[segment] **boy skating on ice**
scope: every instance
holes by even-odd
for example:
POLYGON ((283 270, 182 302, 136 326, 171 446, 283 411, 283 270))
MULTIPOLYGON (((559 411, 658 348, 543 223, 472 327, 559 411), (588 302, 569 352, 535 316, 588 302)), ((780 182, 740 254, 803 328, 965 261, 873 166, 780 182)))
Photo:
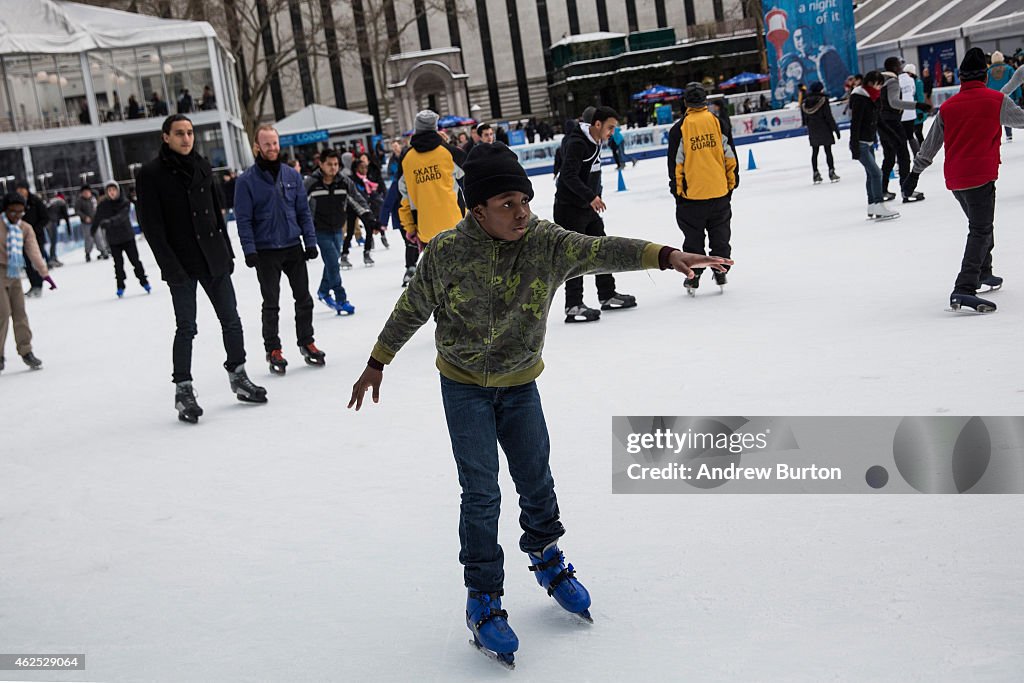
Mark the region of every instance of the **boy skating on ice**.
POLYGON ((374 402, 378 402, 383 368, 422 325, 433 316, 443 403, 462 490, 460 521, 461 562, 468 591, 466 618, 476 644, 510 665, 519 642, 500 605, 504 579, 503 552, 497 537, 500 494, 498 483, 498 443, 504 452, 520 498, 522 535, 519 549, 527 553, 537 580, 563 608, 586 618, 591 599, 556 544, 563 533, 549 465, 549 439, 535 379, 545 367, 541 358, 548 316, 557 288, 570 277, 650 268, 673 269, 692 277, 692 268, 710 266, 717 271, 732 263, 727 259, 690 254, 642 240, 588 235, 567 230, 531 214, 532 185, 514 154, 501 143, 475 145, 465 164, 465 192, 469 213, 452 229, 438 234, 427 246, 413 280, 398 301, 371 354, 367 367, 354 385, 349 406, 360 409, 365 392, 371 388, 374 402))

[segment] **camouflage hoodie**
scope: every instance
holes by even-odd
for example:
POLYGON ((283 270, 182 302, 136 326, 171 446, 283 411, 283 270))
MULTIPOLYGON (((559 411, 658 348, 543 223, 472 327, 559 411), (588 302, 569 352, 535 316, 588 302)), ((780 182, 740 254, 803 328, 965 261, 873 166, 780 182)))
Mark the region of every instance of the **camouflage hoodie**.
POLYGON ((549 221, 532 216, 523 237, 516 241, 499 241, 488 235, 470 212, 453 228, 433 237, 424 251, 414 279, 399 299, 371 354, 378 361, 386 365, 432 314, 436 322, 435 341, 438 352, 436 364, 443 375, 455 381, 487 387, 514 386, 530 382, 543 371, 542 353, 549 310, 557 288, 569 278, 589 274, 659 268, 659 254, 664 247, 647 241, 617 237, 593 237, 566 230, 549 221))

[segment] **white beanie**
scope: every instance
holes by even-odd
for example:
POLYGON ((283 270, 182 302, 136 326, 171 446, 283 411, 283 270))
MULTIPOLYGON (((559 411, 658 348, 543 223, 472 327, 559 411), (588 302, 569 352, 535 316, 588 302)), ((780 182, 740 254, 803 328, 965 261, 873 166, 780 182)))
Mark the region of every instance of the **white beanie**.
POLYGON ((909 63, 904 65, 904 72, 912 74, 916 76, 917 74, 917 70, 916 65, 912 64, 913 63, 909 63))
POLYGON ((991 63, 993 64, 1004 63, 1005 59, 1003 53, 997 50, 991 54, 991 63))

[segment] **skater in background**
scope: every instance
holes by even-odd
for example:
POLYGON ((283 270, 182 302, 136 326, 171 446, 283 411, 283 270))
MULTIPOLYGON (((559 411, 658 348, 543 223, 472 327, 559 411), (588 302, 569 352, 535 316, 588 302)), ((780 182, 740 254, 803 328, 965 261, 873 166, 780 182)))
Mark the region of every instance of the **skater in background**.
POLYGON ((813 183, 822 183, 822 177, 818 168, 818 157, 819 149, 823 148, 831 182, 837 182, 839 178, 835 171, 835 166, 832 151, 832 147, 835 141, 840 139, 840 132, 832 113, 829 98, 824 92, 824 86, 819 80, 810 85, 810 92, 801 105, 801 113, 804 125, 808 130, 808 139, 812 150, 811 161, 813 176, 813 183))
POLYGON ((306 179, 305 186, 317 241, 324 264, 322 277, 317 292, 318 299, 339 314, 352 314, 356 311, 348 298, 340 272, 339 260, 348 211, 353 210, 362 217, 365 226, 376 225, 376 218, 371 215, 370 210, 359 194, 352 180, 340 174, 340 159, 337 150, 329 149, 321 153, 319 168, 306 179))
POLYGON ((930 165, 939 149, 945 148, 944 174, 947 188, 952 191, 968 219, 969 232, 960 271, 950 298, 951 309, 968 307, 980 312, 996 311, 995 303, 976 296, 978 288, 983 285, 995 290, 1002 285, 1002 278, 993 274, 992 260, 996 179, 1000 162, 1000 126, 1024 127, 1024 111, 1006 95, 986 87, 987 65, 984 51, 975 47, 967 51, 959 69, 961 84, 960 91, 943 103, 917 156, 906 182, 910 189, 916 188, 920 174, 930 165))
MULTIPOLYGON (((600 158, 602 146, 609 139, 618 123, 619 116, 611 107, 596 107, 591 114, 563 139, 563 152, 557 179, 553 213, 555 222, 566 229, 594 237, 605 236, 605 228, 600 213, 607 209, 602 197, 590 184, 592 173, 600 173, 600 158)), ((592 309, 584 304, 582 275, 568 279, 565 284, 565 323, 598 321, 602 311, 626 309, 637 307, 635 296, 616 292, 614 276, 609 271, 595 275, 601 310, 592 309)))
POLYGON ((413 239, 409 238, 401 224, 399 209, 402 197, 397 179, 390 186, 382 204, 378 217, 378 221, 383 232, 389 224, 401 234, 404 251, 404 265, 405 269, 401 286, 406 287, 414 275, 420 252, 419 244, 413 239))
MULTIPOLYGON (((683 252, 705 254, 705 235, 712 256, 728 259, 731 255, 731 195, 739 181, 738 166, 732 141, 722 130, 719 118, 707 109, 707 92, 700 83, 692 82, 687 85, 684 93, 685 113, 668 132, 668 169, 670 188, 676 203, 676 221, 684 236, 683 252)), ((694 296, 704 268, 694 268, 692 275, 683 282, 689 296, 694 296)), ((715 282, 722 288, 727 282, 728 265, 714 272, 715 282)))
POLYGON ((32 334, 25 306, 25 299, 20 277, 21 270, 28 262, 32 262, 42 281, 48 283, 51 290, 56 289, 56 285, 50 276, 33 228, 23 220, 27 202, 20 193, 11 193, 3 199, 3 217, 0 223, 0 372, 5 368, 4 351, 9 326, 12 320, 17 353, 31 370, 41 369, 42 363, 34 354, 32 348, 32 334))
MULTIPOLYGON (((364 231, 360 233, 357 223, 362 215, 366 215, 366 211, 349 204, 346 210, 346 228, 340 258, 340 268, 346 269, 352 268, 349 256, 352 239, 356 238, 358 244, 364 246, 364 266, 370 267, 375 263, 370 253, 374 246, 373 235, 373 222, 369 223, 363 222, 364 231)), ((353 185, 355 180, 353 166, 357 156, 349 151, 341 155, 341 177, 353 185)))
POLYGON ((399 299, 353 389, 348 407, 360 410, 367 389, 378 403, 384 368, 421 326, 434 317, 442 398, 462 492, 459 529, 464 580, 467 590, 466 619, 476 644, 511 666, 519 643, 502 607, 504 555, 497 536, 501 492, 498 482, 500 444, 519 495, 523 533, 519 543, 539 584, 567 611, 589 618, 590 595, 565 560, 557 540, 564 535, 549 464, 550 444, 536 381, 544 366, 541 356, 550 308, 561 282, 578 275, 670 267, 690 277, 694 267, 722 268, 729 260, 690 254, 641 240, 587 235, 565 229, 531 214, 532 185, 514 153, 501 143, 476 145, 466 161, 466 201, 471 211, 451 230, 443 232, 428 243, 413 281, 399 299))
POLYGON ((309 289, 306 261, 316 259, 319 255, 312 217, 301 175, 281 161, 279 135, 272 125, 262 125, 257 129, 254 144, 255 163, 236 180, 235 208, 238 234, 247 266, 256 270, 262 296, 262 331, 267 360, 272 373, 283 375, 286 371, 287 361, 283 355, 279 333, 280 281, 282 274, 287 277, 295 303, 295 322, 297 342, 300 352, 307 364, 317 366, 325 365, 325 355, 314 343, 313 302, 309 289))
POLYGON ((49 243, 49 252, 46 256, 48 268, 60 268, 64 264, 57 258, 57 248, 60 223, 64 221, 68 237, 72 238, 69 210, 65 197, 62 193, 58 193, 47 204, 48 217, 47 226, 47 235, 49 243))
MULTIPOLYGON (((1015 71, 1014 67, 1005 63, 1004 55, 998 50, 991 54, 991 65, 988 69, 986 83, 988 87, 994 90, 1000 90, 1011 82, 1015 71)), ((1021 91, 1019 87, 1011 90, 1008 94, 1011 100, 1019 104, 1021 100, 1021 91)), ((1004 131, 1008 143, 1013 141, 1013 128, 1005 125, 1004 131)))
POLYGON ((384 201, 383 185, 378 174, 376 180, 373 176, 373 167, 366 153, 353 162, 353 183, 358 193, 370 208, 370 214, 361 218, 364 228, 370 233, 378 233, 380 241, 385 249, 389 249, 389 244, 384 230, 380 226, 376 218, 379 214, 384 201))
POLYGON ((881 87, 885 79, 880 72, 873 70, 864 75, 862 84, 854 89, 849 99, 849 106, 851 111, 850 148, 853 159, 860 161, 865 170, 867 197, 867 215, 869 219, 888 220, 899 218, 900 214, 887 206, 884 202, 882 173, 877 164, 874 153, 874 147, 878 132, 878 122, 881 93, 881 87))
POLYGON ((109 258, 109 252, 103 230, 93 230, 93 222, 97 207, 97 202, 91 187, 87 184, 82 186, 74 205, 75 211, 80 220, 84 240, 85 262, 91 262, 91 253, 94 247, 98 250, 98 259, 109 258))
POLYGON ((898 56, 885 59, 880 101, 880 106, 877 129, 883 149, 883 161, 881 166, 883 199, 887 201, 895 198, 895 194, 889 192, 889 177, 894 168, 898 166, 903 203, 921 201, 926 197, 920 192, 909 194, 902 191, 902 185, 910 171, 910 160, 909 143, 902 120, 904 111, 919 109, 927 112, 931 109, 930 105, 902 99, 899 77, 903 70, 903 62, 898 56))
POLYGON ((193 340, 197 333, 197 289, 202 286, 220 322, 226 359, 223 365, 228 374, 230 388, 240 402, 267 403, 266 390, 250 381, 244 366, 246 359, 242 324, 237 312, 236 297, 231 278, 234 267, 234 257, 210 163, 195 151, 193 123, 184 114, 167 116, 162 125, 162 144, 156 157, 142 166, 137 176, 138 212, 144 234, 170 291, 176 326, 172 349, 172 381, 175 385, 175 407, 182 422, 196 423, 203 412, 196 399, 191 371, 193 340))
MULTIPOLYGON (((22 220, 33 228, 36 243, 41 253, 45 253, 46 237, 46 230, 49 220, 49 214, 44 201, 37 195, 32 193, 26 180, 16 180, 15 191, 25 200, 25 212, 22 220)), ((24 296, 35 298, 40 297, 42 293, 43 276, 34 268, 32 259, 25 259, 25 269, 31 286, 24 296)))
POLYGON ((138 252, 130 216, 132 203, 122 194, 119 184, 113 180, 109 180, 104 186, 105 198, 99 202, 93 224, 93 229, 103 229, 113 257, 116 283, 116 293, 119 298, 123 297, 126 285, 126 273, 124 267, 124 259, 126 255, 134 270, 134 274, 147 294, 152 291, 138 252))
MULTIPOLYGON (((916 103, 924 103, 928 99, 925 92, 925 87, 923 79, 918 77, 916 66, 912 64, 908 64, 904 66, 904 73, 909 75, 913 78, 914 84, 914 89, 913 98, 916 103)), ((915 155, 924 139, 923 132, 923 125, 929 113, 918 109, 916 109, 911 138, 916 142, 915 155)))
MULTIPOLYGON (((916 72, 916 66, 912 64, 904 64, 897 78, 900 91, 900 97, 902 101, 912 102, 916 105, 919 101, 917 97, 916 72)), ((900 123, 903 129, 903 135, 906 139, 909 147, 911 156, 916 155, 919 149, 919 143, 914 134, 915 123, 920 112, 915 106, 915 109, 906 109, 901 112, 900 123)))

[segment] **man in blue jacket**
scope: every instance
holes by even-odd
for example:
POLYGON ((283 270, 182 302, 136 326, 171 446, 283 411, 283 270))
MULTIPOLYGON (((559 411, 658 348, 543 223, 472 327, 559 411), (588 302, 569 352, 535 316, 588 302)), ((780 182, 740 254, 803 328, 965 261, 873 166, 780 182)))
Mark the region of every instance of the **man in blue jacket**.
POLYGON ((315 231, 301 175, 288 165, 281 163, 278 132, 269 124, 257 128, 255 143, 256 163, 237 179, 235 191, 235 212, 239 237, 247 266, 256 269, 263 299, 262 322, 264 343, 271 372, 284 375, 287 363, 282 353, 279 332, 279 302, 281 273, 287 277, 295 300, 295 320, 298 346, 307 364, 321 366, 325 364, 325 354, 314 345, 312 317, 314 304, 309 292, 308 275, 305 261, 316 259, 318 255, 315 231))

